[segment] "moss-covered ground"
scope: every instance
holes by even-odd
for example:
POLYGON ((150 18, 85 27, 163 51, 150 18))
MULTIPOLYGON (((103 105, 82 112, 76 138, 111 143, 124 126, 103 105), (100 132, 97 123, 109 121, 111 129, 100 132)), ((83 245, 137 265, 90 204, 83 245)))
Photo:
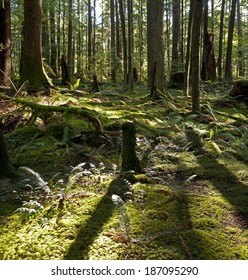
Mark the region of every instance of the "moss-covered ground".
POLYGON ((228 97, 228 89, 222 87, 204 84, 203 91, 211 87, 211 91, 202 97, 202 115, 194 115, 190 113, 191 107, 190 98, 184 97, 181 91, 171 90, 169 95, 155 101, 148 98, 149 92, 139 86, 135 91, 123 93, 112 87, 103 87, 99 93, 93 94, 79 89, 75 92, 65 91, 51 91, 49 97, 41 93, 27 99, 38 103, 60 106, 75 106, 89 109, 101 120, 104 130, 104 135, 98 135, 93 125, 82 118, 73 114, 40 112, 28 122, 32 114, 30 110, 5 99, 0 104, 1 115, 6 125, 5 135, 11 160, 17 171, 17 177, 12 180, 6 179, 0 181, 0 259, 8 260, 39 259, 106 259, 150 260, 156 259, 248 259, 248 128, 247 105, 228 97), (135 122, 137 130, 137 153, 143 171, 140 175, 132 172, 120 173, 121 161, 121 124, 126 121, 135 122))

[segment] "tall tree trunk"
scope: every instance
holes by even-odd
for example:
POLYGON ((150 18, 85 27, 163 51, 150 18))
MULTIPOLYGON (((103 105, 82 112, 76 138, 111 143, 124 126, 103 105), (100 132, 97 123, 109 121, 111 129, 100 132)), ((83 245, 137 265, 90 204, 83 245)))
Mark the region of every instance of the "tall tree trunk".
POLYGON ((190 57, 191 59, 191 52, 192 26, 192 20, 193 12, 194 0, 190 0, 190 5, 189 18, 188 25, 187 44, 186 53, 185 66, 184 85, 184 92, 186 96, 189 96, 190 76, 191 65, 190 61, 191 63, 190 57))
POLYGON ((180 30, 180 0, 173 0, 173 17, 172 26, 173 30, 172 39, 172 59, 171 72, 172 74, 179 71, 179 48, 180 30))
POLYGON ((236 8, 237 0, 232 0, 231 12, 230 14, 229 23, 228 36, 228 40, 226 56, 225 75, 225 79, 228 81, 232 81, 232 51, 233 39, 233 35, 235 20, 235 12, 236 8))
POLYGON ((143 21, 143 16, 144 12, 143 11, 143 7, 142 0, 139 0, 139 20, 138 24, 139 28, 139 80, 142 81, 143 69, 144 60, 143 55, 144 46, 143 29, 144 28, 143 21))
POLYGON ((119 60, 121 55, 120 46, 120 30, 119 15, 118 0, 115 0, 115 5, 116 21, 116 55, 119 60))
POLYGON ((207 37, 206 39, 208 32, 208 5, 209 1, 207 0, 203 0, 204 2, 204 10, 203 15, 204 21, 204 27, 203 38, 204 36, 203 45, 203 55, 202 64, 201 77, 203 81, 206 81, 207 79, 207 55, 208 57, 207 50, 208 46, 207 41, 207 37))
POLYGON ((133 89, 133 7, 132 0, 127 0, 128 16, 128 87, 129 89, 133 89))
POLYGON ((240 0, 237 0, 237 18, 238 36, 238 75, 242 77, 243 76, 244 76, 243 58, 243 42, 242 44, 243 39, 242 28, 241 16, 240 12, 241 14, 240 8, 241 10, 240 4, 240 0))
POLYGON ((115 14, 115 5, 114 0, 110 0, 110 10, 111 28, 111 78, 114 83, 116 80, 116 37, 115 14))
POLYGON ((220 25, 219 32, 219 41, 218 58, 218 78, 221 78, 222 74, 222 62, 223 46, 223 34, 224 20, 225 0, 222 0, 221 11, 220 25))
POLYGON ((170 48, 171 50, 170 43, 170 13, 170 9, 169 0, 165 0, 165 19, 166 27, 165 32, 166 42, 167 58, 166 56, 167 64, 167 68, 170 73, 171 70, 171 61, 170 48))
POLYGON ((202 21, 203 1, 204 0, 196 0, 194 1, 192 28, 192 34, 191 41, 192 39, 191 54, 191 61, 192 65, 191 78, 191 83, 192 103, 192 111, 193 113, 200 112, 201 108, 200 107, 200 37, 202 21))
POLYGON ((57 33, 57 71, 60 71, 60 67, 61 51, 61 45, 60 47, 61 39, 61 25, 60 20, 61 22, 61 15, 60 17, 61 11, 61 0, 59 0, 58 3, 58 10, 56 19, 57 33))
POLYGON ((73 0, 69 0, 68 15, 68 52, 67 63, 68 67, 69 81, 70 83, 71 79, 73 66, 73 33, 72 15, 73 0))
POLYGON ((151 97, 155 99, 159 97, 159 91, 163 92, 165 87, 164 82, 165 79, 164 74, 164 43, 163 34, 164 0, 147 0, 147 50, 148 72, 148 85, 151 89, 151 97))
POLYGON ((43 1, 42 4, 42 14, 44 15, 42 19, 42 53, 46 63, 49 65, 51 65, 51 59, 50 44, 50 40, 49 21, 49 2, 47 1, 43 1))
POLYGON ((92 66, 92 13, 91 0, 88 0, 88 70, 90 73, 92 66))
POLYGON ((51 66, 56 76, 57 72, 57 52, 56 39, 56 35, 55 18, 55 4, 54 0, 49 2, 50 23, 50 34, 51 58, 51 66))
POLYGON ((28 81, 29 88, 35 90, 39 88, 43 87, 45 81, 45 77, 43 69, 42 60, 42 52, 41 48, 42 44, 42 19, 41 15, 42 7, 42 0, 24 0, 24 31, 22 53, 21 78, 21 82, 28 81))
POLYGON ((120 12, 121 28, 122 37, 123 55, 123 68, 124 76, 123 83, 123 87, 126 88, 127 86, 128 81, 127 76, 127 67, 128 63, 127 52, 127 44, 126 31, 125 16, 124 11, 123 0, 119 0, 119 8, 120 12))
POLYGON ((9 86, 10 84, 9 78, 10 80, 11 78, 11 25, 10 0, 4 0, 0 5, 0 71, 0 85, 9 86))

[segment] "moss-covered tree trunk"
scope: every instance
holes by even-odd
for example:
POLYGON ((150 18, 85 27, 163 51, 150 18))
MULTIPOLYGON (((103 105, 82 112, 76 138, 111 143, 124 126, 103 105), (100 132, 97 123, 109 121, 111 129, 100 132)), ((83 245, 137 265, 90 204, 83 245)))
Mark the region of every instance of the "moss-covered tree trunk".
POLYGON ((5 142, 2 130, 1 131, 1 127, 0 130, 0 178, 8 177, 12 177, 14 174, 14 170, 11 165, 9 159, 5 142))
POLYGON ((136 131, 135 124, 133 123, 127 122, 122 125, 123 136, 122 153, 122 165, 121 170, 125 172, 125 171, 132 170, 136 172, 140 172, 140 168, 139 161, 136 155, 136 131))
POLYGON ((0 85, 8 86, 10 85, 11 71, 11 27, 10 23, 11 19, 10 5, 10 1, 9 0, 5 0, 0 2, 0 71, 0 85))
POLYGON ((42 62, 42 48, 41 50, 42 42, 42 0, 24 0, 24 12, 23 35, 22 55, 21 64, 21 82, 29 81, 28 87, 35 90, 41 88, 46 80, 42 62))

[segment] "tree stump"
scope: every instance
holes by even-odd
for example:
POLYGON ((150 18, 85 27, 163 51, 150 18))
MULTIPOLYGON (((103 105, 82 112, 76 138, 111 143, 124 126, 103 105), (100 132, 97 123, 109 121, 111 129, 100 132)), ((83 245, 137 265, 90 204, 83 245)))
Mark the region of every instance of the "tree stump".
POLYGON ((127 171, 132 170, 136 172, 140 172, 140 168, 139 161, 136 155, 136 128, 134 123, 127 122, 122 125, 123 136, 122 153, 122 164, 121 171, 127 171))
POLYGON ((9 178, 14 176, 14 170, 10 163, 9 159, 5 142, 2 130, 0 127, 0 178, 8 177, 9 178))

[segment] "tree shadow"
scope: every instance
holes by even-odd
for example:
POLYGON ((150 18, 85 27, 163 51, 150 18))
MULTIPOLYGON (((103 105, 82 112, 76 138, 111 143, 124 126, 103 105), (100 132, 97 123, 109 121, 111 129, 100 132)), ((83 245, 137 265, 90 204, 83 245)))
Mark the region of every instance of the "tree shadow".
POLYGON ((90 246, 94 241, 100 233, 103 227, 112 216, 115 207, 112 201, 109 190, 113 184, 113 180, 110 184, 106 195, 104 195, 97 205, 92 214, 90 214, 90 218, 87 220, 85 225, 79 229, 77 236, 74 241, 70 246, 67 252, 64 257, 64 260, 77 260, 88 259, 89 256, 90 246))
POLYGON ((248 186, 238 180, 238 179, 227 167, 220 163, 219 163, 217 159, 210 157, 206 155, 201 155, 203 156, 197 157, 197 161, 201 167, 204 171, 203 176, 205 175, 206 177, 213 185, 222 195, 226 199, 234 206, 237 215, 243 222, 244 227, 247 229, 248 227, 248 186), (211 177, 208 176, 211 174, 211 177))
POLYGON ((188 140, 193 144, 193 148, 196 159, 200 167, 194 171, 197 174, 198 178, 201 177, 210 181, 213 185, 222 195, 226 199, 234 206, 238 216, 241 220, 242 218, 245 228, 248 228, 248 186, 238 180, 238 179, 232 172, 232 171, 223 164, 219 163, 217 159, 206 154, 203 148, 200 137, 193 129, 189 129, 186 133, 188 140))

